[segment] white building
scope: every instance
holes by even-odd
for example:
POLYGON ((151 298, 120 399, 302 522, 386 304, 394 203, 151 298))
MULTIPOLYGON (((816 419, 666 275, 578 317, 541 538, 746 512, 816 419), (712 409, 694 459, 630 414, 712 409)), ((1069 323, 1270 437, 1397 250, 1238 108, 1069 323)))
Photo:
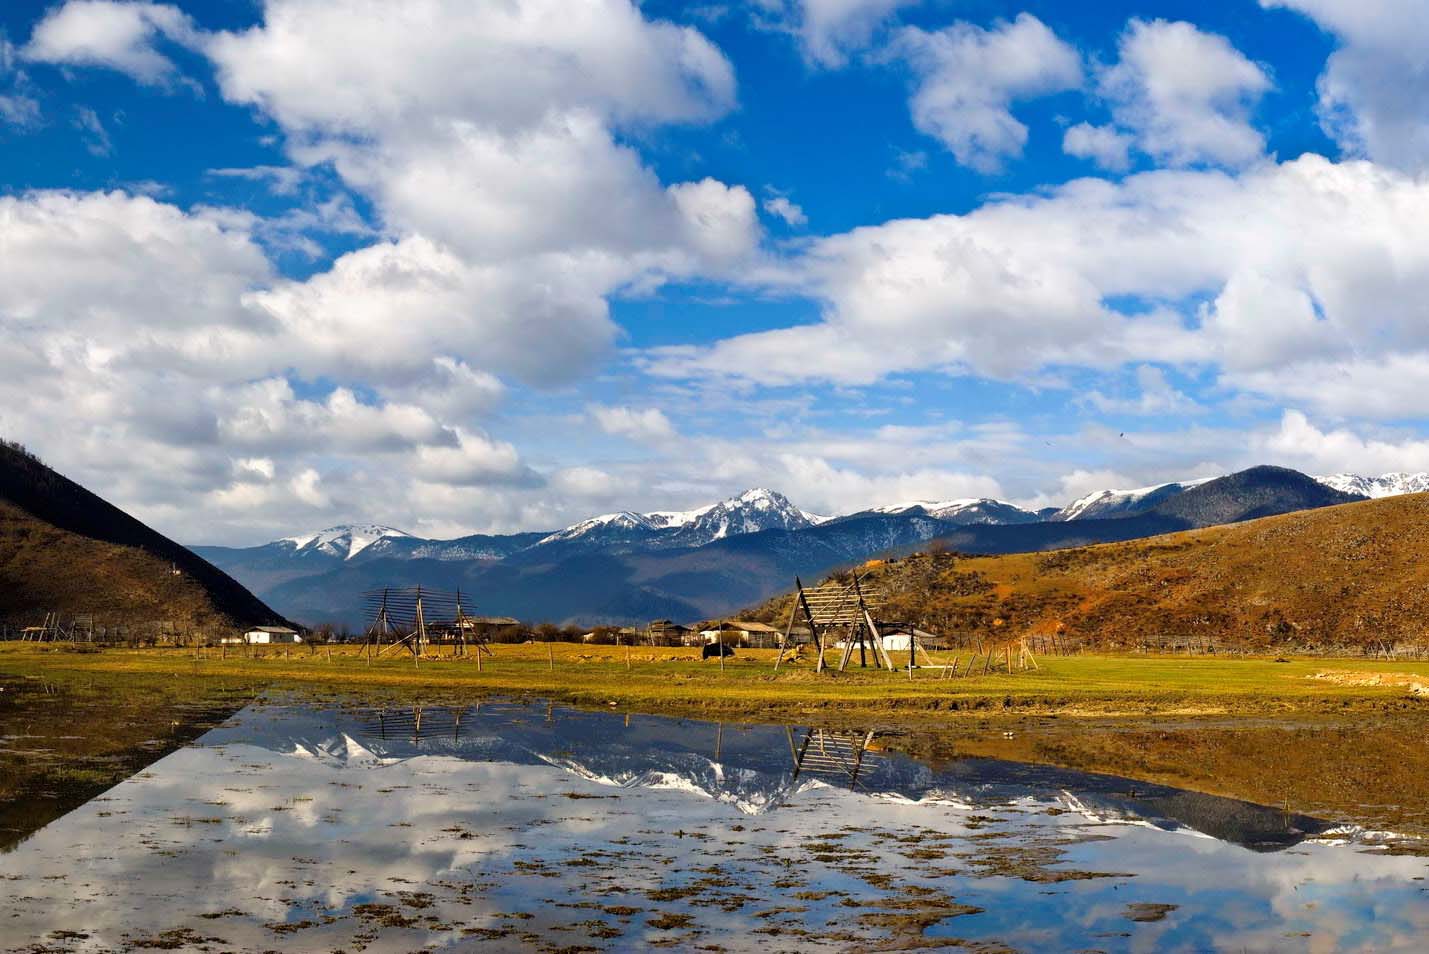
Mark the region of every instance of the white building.
POLYGON ((260 626, 249 630, 244 634, 243 641, 249 644, 289 644, 302 643, 303 639, 296 631, 290 628, 277 626, 260 626))

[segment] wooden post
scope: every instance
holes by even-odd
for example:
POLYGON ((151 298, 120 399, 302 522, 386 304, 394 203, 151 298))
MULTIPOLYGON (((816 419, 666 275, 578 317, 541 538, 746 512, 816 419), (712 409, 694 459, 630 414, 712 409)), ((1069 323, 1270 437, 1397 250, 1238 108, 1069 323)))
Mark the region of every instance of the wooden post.
POLYGON ((631 671, 631 650, 628 644, 625 648, 625 660, 627 671, 631 671))
POLYGON ((779 650, 774 669, 777 672, 785 652, 799 605, 798 598, 791 602, 791 610, 790 615, 785 632, 781 639, 779 650))
POLYGON ((553 672, 554 668, 553 649, 550 642, 547 642, 548 656, 548 670, 553 672))

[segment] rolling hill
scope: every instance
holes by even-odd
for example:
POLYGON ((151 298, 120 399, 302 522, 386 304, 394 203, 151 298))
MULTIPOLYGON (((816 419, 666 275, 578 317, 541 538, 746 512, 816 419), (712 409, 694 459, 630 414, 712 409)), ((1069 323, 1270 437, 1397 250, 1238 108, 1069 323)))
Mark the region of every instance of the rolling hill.
MULTIPOLYGON (((1429 567, 1421 558, 1429 544, 1429 493, 1358 502, 1137 540, 1035 553, 971 556, 947 552, 923 553, 867 567, 868 581, 889 594, 882 616, 916 623, 933 632, 972 638, 1059 631, 1066 640, 1110 648, 1202 646, 1209 640, 1222 648, 1349 647, 1429 642, 1429 567)), ((755 615, 778 620, 788 609, 788 595, 766 603, 755 615)))
POLYGON ((148 627, 160 620, 171 624, 177 632, 215 632, 245 625, 285 622, 283 618, 224 572, 53 470, 16 446, 0 441, 0 620, 12 627, 39 624, 47 613, 58 612, 64 621, 83 614, 93 615, 96 626, 148 627))

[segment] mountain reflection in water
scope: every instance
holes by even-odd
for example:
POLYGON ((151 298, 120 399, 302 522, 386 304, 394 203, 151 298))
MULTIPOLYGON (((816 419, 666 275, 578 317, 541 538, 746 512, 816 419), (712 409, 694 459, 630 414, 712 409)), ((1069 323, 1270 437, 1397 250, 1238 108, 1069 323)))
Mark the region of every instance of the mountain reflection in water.
MULTIPOLYGON (((247 739, 280 751, 297 751, 328 759, 371 759, 390 762, 439 753, 462 759, 556 766, 595 782, 627 788, 664 788, 690 791, 731 804, 746 814, 761 814, 816 786, 834 785, 875 797, 987 807, 1024 799, 1047 802, 1100 819, 1142 821, 1167 830, 1185 828, 1255 850, 1278 850, 1323 833, 1331 826, 1316 819, 1236 800, 1111 776, 984 758, 964 758, 938 769, 886 749, 878 732, 833 732, 804 727, 705 723, 696 721, 560 709, 546 705, 491 704, 463 709, 412 707, 350 711, 308 712, 311 728, 270 741, 247 739)), ((230 730, 220 730, 209 738, 221 741, 230 730)))
POLYGON ((733 725, 489 702, 468 708, 257 706, 53 824, 0 862, 0 898, 9 914, 0 937, 9 950, 98 950, 157 947, 223 950, 591 949, 860 950, 981 942, 990 950, 1416 950, 1429 923, 1425 859, 1369 850, 1361 834, 1263 806, 1107 776, 979 758, 932 766, 894 752, 875 732, 830 733, 802 727, 733 725))

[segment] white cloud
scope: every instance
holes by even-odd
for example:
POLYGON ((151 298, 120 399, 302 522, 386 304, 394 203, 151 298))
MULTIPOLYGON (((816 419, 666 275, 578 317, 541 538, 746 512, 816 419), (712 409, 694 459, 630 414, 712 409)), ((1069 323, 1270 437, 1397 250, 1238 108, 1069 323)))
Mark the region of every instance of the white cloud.
POLYGON ((553 257, 528 259, 520 270, 496 264, 472 266, 449 250, 420 237, 385 242, 345 255, 328 271, 302 282, 280 282, 246 296, 246 303, 292 334, 300 365, 314 373, 358 375, 367 382, 403 382, 429 370, 434 354, 472 361, 479 355, 484 366, 536 383, 564 381, 581 372, 609 346, 616 332, 602 295, 612 284, 600 265, 553 257))
POLYGON ((484 435, 457 430, 454 446, 425 445, 417 449, 417 462, 412 474, 418 479, 450 486, 465 487, 504 483, 528 484, 539 483, 538 476, 525 465, 515 447, 508 442, 492 440, 484 435))
POLYGON ((781 219, 786 225, 797 228, 807 224, 807 217, 801 207, 784 196, 776 195, 764 200, 762 206, 766 212, 781 219))
POLYGON ((637 409, 623 406, 589 405, 588 412, 602 431, 608 434, 640 441, 658 442, 671 439, 676 436, 673 426, 664 413, 658 408, 637 409))
POLYGON ((578 4, 549 0, 477 5, 460 0, 414 0, 397 6, 366 0, 266 0, 262 26, 214 36, 208 45, 226 98, 259 106, 289 130, 317 135, 410 132, 447 120, 465 119, 506 134, 530 127, 533 119, 555 112, 584 112, 617 121, 666 122, 709 119, 734 105, 734 71, 721 52, 695 29, 646 20, 628 0, 596 0, 578 4))
POLYGON ((1112 125, 1097 126, 1082 122, 1068 128, 1064 134, 1063 149, 1067 154, 1093 160, 1099 167, 1112 171, 1125 171, 1130 165, 1129 150, 1134 140, 1133 135, 1119 131, 1112 125))
POLYGON ((1276 458, 1315 474, 1346 472, 1374 475, 1395 471, 1429 471, 1429 441, 1415 437, 1367 438, 1347 428, 1322 429, 1311 422, 1303 412, 1288 409, 1283 415, 1278 428, 1262 437, 1262 446, 1276 458))
POLYGON ((1364 163, 1334 163, 1310 154, 1292 162, 1255 167, 1238 176, 1215 171, 1142 173, 1118 182, 1084 179, 1038 195, 1003 197, 967 214, 894 221, 818 240, 781 275, 768 278, 776 289, 808 293, 822 304, 822 322, 732 337, 709 347, 650 351, 643 359, 661 375, 707 374, 760 381, 865 384, 902 371, 948 368, 994 377, 1027 379, 1056 366, 1106 369, 1141 363, 1221 369, 1223 383, 1278 397, 1334 379, 1328 369, 1365 369, 1353 384, 1368 386, 1376 366, 1382 375, 1370 398, 1354 398, 1352 386, 1322 388, 1321 409, 1369 410, 1386 417, 1420 414, 1412 390, 1423 385, 1429 333, 1416 304, 1429 296, 1429 248, 1422 242, 1422 223, 1429 219, 1429 184, 1364 163))
POLYGON ((1003 492, 998 480, 988 476, 951 470, 920 468, 891 473, 870 473, 861 468, 837 466, 825 458, 781 453, 775 460, 779 474, 778 483, 799 505, 827 514, 845 514, 884 505, 919 500, 941 500, 972 497, 1000 498, 1003 492))
POLYGON ((36 443, 80 477, 124 451, 123 473, 104 472, 116 499, 182 533, 197 516, 172 504, 177 489, 255 503, 246 520, 255 527, 307 521, 309 508, 363 517, 373 501, 419 525, 425 507, 449 508, 441 524, 529 525, 562 515, 522 497, 539 479, 512 446, 480 428, 511 382, 543 387, 569 383, 606 359, 617 333, 606 299, 617 291, 748 267, 762 237, 755 200, 745 188, 712 180, 665 184, 625 141, 657 124, 708 121, 735 105, 735 74, 722 53, 695 29, 650 19, 630 0, 527 0, 498 4, 427 0, 393 6, 368 0, 265 0, 257 26, 233 32, 201 33, 172 6, 71 1, 44 16, 24 52, 33 59, 71 66, 117 69, 151 85, 171 82, 178 71, 165 46, 184 45, 213 60, 221 95, 274 121, 294 165, 214 172, 266 179, 290 196, 314 166, 330 162, 342 184, 368 200, 380 239, 297 281, 275 276, 263 247, 313 253, 313 231, 366 237, 372 229, 342 192, 269 220, 229 209, 179 208, 130 196, 45 193, 0 200, 8 253, 0 264, 0 367, 16 373, 0 384, 0 429, 28 438, 54 432, 58 422, 83 421, 69 441, 36 443), (271 480, 249 468, 236 475, 226 443, 242 449, 243 459, 275 461, 271 480))
POLYGON ((1079 87, 1082 81, 1081 58, 1075 49, 1060 39, 1037 18, 1025 12, 1009 23, 996 24, 990 31, 962 22, 932 33, 912 26, 900 31, 892 49, 895 55, 905 58, 919 80, 910 102, 914 124, 919 130, 942 141, 960 163, 985 172, 997 171, 1006 159, 1021 155, 1029 129, 1012 115, 1011 107, 1015 102, 1079 87))
POLYGON ((1262 6, 1292 9, 1309 16, 1338 39, 1341 47, 1332 54, 1318 82, 1320 120, 1325 129, 1346 151, 1406 170, 1420 171, 1429 166, 1429 119, 1423 107, 1429 92, 1429 36, 1423 28, 1425 9, 1420 0, 1367 0, 1350 4, 1336 0, 1261 0, 1262 6))
POLYGON ((867 48, 874 40, 875 36, 899 9, 915 5, 919 0, 792 0, 793 9, 785 13, 789 28, 798 36, 802 52, 808 62, 826 68, 842 67, 852 54, 867 48))
POLYGON ((555 492, 566 498, 574 498, 579 501, 609 501, 622 492, 628 492, 630 488, 612 475, 602 469, 586 466, 577 466, 562 469, 551 475, 550 486, 555 492))
POLYGON ((73 124, 81 132, 87 149, 93 156, 102 157, 111 154, 113 150, 112 143, 106 129, 94 110, 87 107, 77 107, 73 124))
POLYGON ((757 244, 760 231, 752 195, 742 186, 730 187, 710 177, 697 182, 682 183, 671 186, 669 190, 682 220, 683 231, 690 246, 712 263, 731 263, 748 256, 757 244))
POLYGON ((1135 133, 1138 147, 1162 163, 1176 165, 1207 163, 1238 166, 1255 161, 1264 153, 1265 137, 1250 124, 1250 116, 1261 95, 1272 86, 1269 76, 1221 36, 1203 32, 1190 23, 1132 19, 1119 42, 1119 62, 1100 72, 1098 83, 1101 94, 1110 101, 1118 124, 1135 133))
POLYGON ((1088 391, 1083 403, 1099 412, 1107 414, 1160 415, 1184 415, 1200 413, 1205 409, 1183 392, 1175 387, 1162 369, 1154 365, 1140 365, 1135 370, 1137 393, 1135 397, 1122 397, 1108 396, 1097 390, 1088 391))
POLYGON ((22 130, 36 126, 40 119, 40 106, 38 101, 30 92, 30 85, 27 75, 17 67, 18 53, 5 34, 0 29, 0 122, 22 130))
POLYGON ((283 196, 295 195, 305 176, 304 170, 294 166, 261 165, 252 167, 232 168, 218 168, 207 170, 208 175, 224 178, 233 178, 256 182, 267 183, 273 194, 283 196))
POLYGON ((177 71, 174 63, 155 47, 160 38, 191 46, 199 44, 199 34, 191 19, 176 6, 141 2, 118 2, 114 0, 71 0, 48 12, 36 26, 22 54, 29 60, 63 65, 105 67, 122 72, 145 84, 155 85, 169 82, 177 71))

